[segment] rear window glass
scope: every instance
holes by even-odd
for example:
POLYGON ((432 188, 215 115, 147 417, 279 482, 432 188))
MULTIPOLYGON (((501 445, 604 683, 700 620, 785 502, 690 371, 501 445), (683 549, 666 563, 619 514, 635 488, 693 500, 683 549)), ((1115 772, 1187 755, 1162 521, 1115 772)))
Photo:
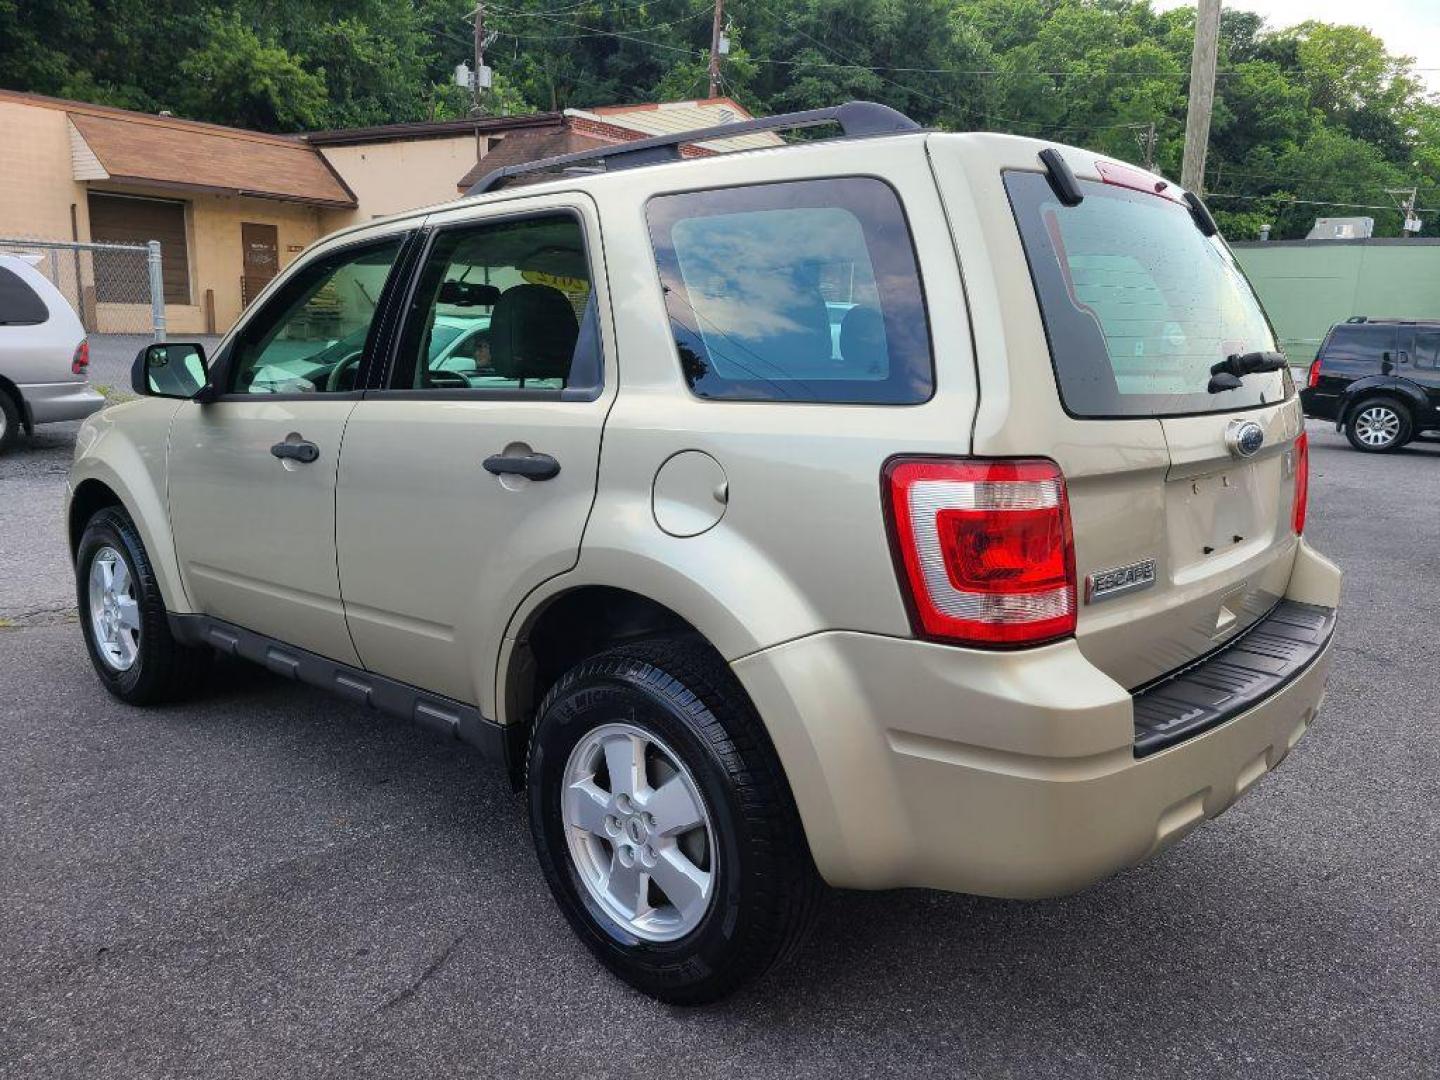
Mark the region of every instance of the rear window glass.
POLYGON ((646 213, 682 371, 693 392, 705 398, 844 403, 910 404, 929 399, 934 385, 924 298, 909 230, 897 197, 888 184, 869 178, 840 178, 732 188, 654 197, 646 213))
POLYGON ((37 325, 48 321, 48 311, 44 302, 28 284, 13 271, 5 267, 0 267, 0 325, 37 325))
POLYGON ((1379 365, 1382 352, 1394 349, 1395 329, 1390 326, 1373 326, 1358 324, 1343 324, 1333 328, 1323 350, 1325 357, 1333 359, 1346 359, 1379 365))
POLYGON ((1204 237, 1184 206, 1165 198, 1099 182, 1081 182, 1085 201, 1071 208, 1060 204, 1043 174, 1013 171, 1004 175, 1042 312, 1057 383, 1066 411, 1079 417, 1122 417, 1190 414, 1233 410, 1282 400, 1290 385, 1286 371, 1247 375, 1240 388, 1211 395, 1206 389, 1212 365, 1235 353, 1278 350, 1274 333, 1249 283, 1220 239, 1204 237))

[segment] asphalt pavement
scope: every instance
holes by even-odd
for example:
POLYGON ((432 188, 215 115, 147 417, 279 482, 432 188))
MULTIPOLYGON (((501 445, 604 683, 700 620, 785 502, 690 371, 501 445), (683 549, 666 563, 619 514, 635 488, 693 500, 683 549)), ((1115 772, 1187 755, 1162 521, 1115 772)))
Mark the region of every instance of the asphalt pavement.
POLYGON ((1309 537, 1348 572, 1329 696, 1320 718, 1286 762, 1234 808, 1158 858, 1068 899, 1023 904, 919 891, 831 894, 807 949, 787 967, 721 1005, 689 1011, 662 1006, 616 983, 576 942, 550 899, 532 854, 521 800, 468 750, 239 664, 222 666, 211 696, 190 705, 143 711, 117 705, 99 689, 62 596, 43 618, 15 619, 25 605, 60 597, 53 521, 69 452, 63 431, 0 461, 0 611, 19 624, 0 632, 0 1077, 686 1077, 982 1076, 987 1077, 1431 1077, 1440 1075, 1440 643, 1440 443, 1419 444, 1390 458, 1361 455, 1315 423, 1309 537), (36 591, 16 576, 33 562, 47 568, 36 591))

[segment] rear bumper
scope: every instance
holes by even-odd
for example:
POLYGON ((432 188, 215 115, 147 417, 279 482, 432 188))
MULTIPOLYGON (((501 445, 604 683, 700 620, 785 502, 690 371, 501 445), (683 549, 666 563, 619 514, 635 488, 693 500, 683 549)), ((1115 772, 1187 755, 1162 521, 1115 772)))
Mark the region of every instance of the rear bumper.
MULTIPOLYGON (((1132 694, 1090 664, 1073 641, 1018 653, 996 654, 856 633, 836 632, 808 637, 740 660, 733 666, 767 722, 796 796, 817 866, 832 885, 864 888, 919 886, 1005 897, 1029 898, 1065 894, 1147 858, 1220 813, 1285 757, 1315 719, 1334 647, 1330 640, 1292 679, 1237 716, 1173 746, 1137 759, 1132 694)), ((1291 583, 1291 600, 1334 608, 1340 571, 1302 544, 1291 583)))
POLYGON ((106 400, 86 382, 68 381, 59 383, 33 384, 19 386, 28 421, 35 425, 84 419, 105 406, 106 400))

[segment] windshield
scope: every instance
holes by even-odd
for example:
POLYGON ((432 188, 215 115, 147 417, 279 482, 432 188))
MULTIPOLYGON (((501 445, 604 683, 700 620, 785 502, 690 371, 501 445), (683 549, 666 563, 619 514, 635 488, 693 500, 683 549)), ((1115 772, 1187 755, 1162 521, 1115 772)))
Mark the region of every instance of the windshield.
POLYGON ((1043 316, 1059 391, 1067 412, 1080 417, 1160 416, 1230 411, 1283 400, 1290 384, 1287 371, 1247 375, 1240 388, 1210 395, 1206 389, 1212 365, 1235 353, 1278 350, 1275 336, 1250 285, 1219 237, 1204 237, 1185 207, 1167 198, 1099 182, 1080 182, 1085 198, 1077 207, 1060 204, 1043 173, 1010 171, 1004 175, 1043 316))

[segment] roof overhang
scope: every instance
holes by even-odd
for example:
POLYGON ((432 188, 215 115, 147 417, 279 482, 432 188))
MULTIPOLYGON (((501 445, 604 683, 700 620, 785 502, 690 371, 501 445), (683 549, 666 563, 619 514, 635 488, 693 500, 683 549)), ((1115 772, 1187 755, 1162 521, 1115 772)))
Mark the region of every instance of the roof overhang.
POLYGON ((74 178, 195 192, 274 200, 328 208, 354 208, 358 203, 352 191, 317 150, 300 140, 133 114, 110 115, 77 111, 68 113, 74 178))

